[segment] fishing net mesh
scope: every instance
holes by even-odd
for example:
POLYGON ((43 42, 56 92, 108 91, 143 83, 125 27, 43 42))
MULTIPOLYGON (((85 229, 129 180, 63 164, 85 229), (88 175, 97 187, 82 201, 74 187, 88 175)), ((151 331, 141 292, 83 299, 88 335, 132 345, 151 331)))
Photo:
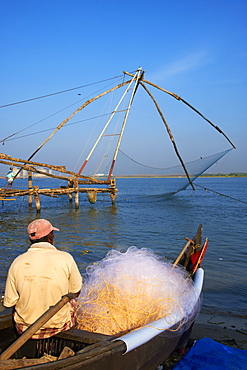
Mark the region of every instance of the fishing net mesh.
POLYGON ((170 263, 161 261, 157 257, 151 250, 145 249, 140 250, 135 247, 131 247, 124 253, 113 250, 98 264, 89 268, 87 277, 78 301, 77 320, 79 329, 110 335, 123 332, 143 326, 147 325, 161 318, 168 321, 169 324, 176 324, 172 330, 176 331, 187 321, 193 316, 198 308, 192 283, 188 278, 186 281, 186 272, 182 269, 173 267, 170 263))
MULTIPOLYGON (((180 181, 179 185, 174 190, 175 192, 186 189, 190 184, 186 176, 182 165, 179 165, 167 168, 160 168, 148 166, 144 164, 140 163, 136 161, 120 150, 116 164, 114 170, 114 176, 129 175, 129 176, 136 175, 140 175, 167 176, 171 175, 176 176, 180 176, 184 177, 183 181, 180 181)), ((185 166, 190 177, 191 181, 193 181, 207 170, 214 164, 227 154, 232 150, 232 148, 206 157, 197 159, 197 160, 185 163, 185 166)))

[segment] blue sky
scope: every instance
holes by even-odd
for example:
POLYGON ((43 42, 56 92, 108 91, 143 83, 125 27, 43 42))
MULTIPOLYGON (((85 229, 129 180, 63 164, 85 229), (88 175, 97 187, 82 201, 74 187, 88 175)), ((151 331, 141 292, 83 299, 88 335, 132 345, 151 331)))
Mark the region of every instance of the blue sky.
MULTIPOLYGON (((141 66, 145 71, 145 79, 177 94, 194 106, 216 125, 220 127, 236 146, 235 150, 214 169, 218 172, 247 172, 247 126, 246 81, 247 49, 247 0, 188 1, 144 0, 120 1, 38 0, 6 1, 0 0, 0 34, 1 40, 0 77, 1 83, 0 106, 88 84, 121 75, 123 71, 133 71, 141 66)), ((84 88, 52 97, 0 108, 1 131, 0 140, 38 122, 29 132, 41 131, 58 125, 87 99, 102 88, 108 89, 112 80, 98 86, 91 86, 87 92, 84 88), (59 114, 51 116, 61 110, 59 114)), ((166 95, 152 90, 163 110, 185 162, 192 160, 195 148, 195 157, 213 154, 230 147, 223 137, 181 103, 166 95)), ((161 134, 155 123, 157 112, 139 89, 133 105, 132 122, 126 132, 127 138, 124 149, 128 148, 133 156, 139 155, 138 159, 155 163, 158 150, 151 149, 150 142, 156 145, 159 141, 161 134), (137 144, 136 138, 140 138, 143 144, 137 144), (141 154, 137 154, 138 147, 141 154)), ((82 140, 89 134, 76 126, 61 131, 33 160, 64 165, 71 170, 81 151, 74 149, 84 145, 82 140)), ((26 159, 51 132, 7 141, 1 148, 1 152, 20 158, 26 159)), ((102 113, 91 107, 84 118, 102 113)), ((167 166, 174 165, 168 158, 167 166)))

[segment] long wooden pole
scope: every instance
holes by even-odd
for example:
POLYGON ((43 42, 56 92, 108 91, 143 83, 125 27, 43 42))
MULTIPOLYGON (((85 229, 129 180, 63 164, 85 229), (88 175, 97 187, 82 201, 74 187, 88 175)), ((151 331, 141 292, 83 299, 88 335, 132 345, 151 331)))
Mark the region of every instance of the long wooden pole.
POLYGON ((20 347, 24 345, 29 338, 34 334, 52 317, 66 304, 71 300, 71 299, 76 298, 77 294, 69 293, 64 296, 61 299, 55 306, 51 306, 45 313, 30 326, 17 340, 0 355, 0 360, 6 360, 10 358, 20 347))
POLYGON ((173 267, 175 267, 179 262, 185 252, 189 246, 191 242, 192 241, 188 241, 182 250, 177 258, 173 264, 173 267))
MULTIPOLYGON (((164 92, 181 101, 193 110, 199 115, 212 126, 220 133, 221 133, 232 146, 235 150, 236 148, 229 138, 226 135, 219 127, 215 125, 200 112, 194 107, 182 98, 176 94, 164 89, 157 85, 151 82, 144 79, 142 79, 143 82, 148 84, 164 92)), ((130 76, 134 76, 131 73, 124 71, 124 73, 130 76)))
POLYGON ((171 140, 176 154, 184 170, 190 185, 191 185, 192 189, 195 190, 192 180, 190 178, 189 174, 183 161, 181 156, 180 155, 174 138, 168 125, 158 104, 155 99, 151 93, 143 83, 141 81, 141 85, 149 95, 153 101, 160 115, 162 120, 165 125, 166 129, 171 140))
POLYGON ((139 69, 138 67, 137 73, 134 75, 136 82, 131 95, 127 110, 126 111, 120 134, 119 137, 114 154, 110 169, 108 175, 108 181, 110 181, 115 163, 116 161, 119 150, 120 145, 123 135, 128 117, 133 100, 136 92, 139 85, 139 83, 143 76, 144 71, 143 73, 141 66, 139 69))
MULTIPOLYGON (((38 173, 43 174, 49 177, 64 179, 63 178, 62 176, 53 175, 36 169, 33 165, 40 167, 46 167, 55 171, 56 171, 70 175, 74 177, 78 177, 86 180, 90 180, 94 183, 104 184, 107 181, 100 180, 87 176, 81 176, 83 175, 78 176, 78 174, 72 171, 67 171, 64 166, 55 166, 43 163, 29 161, 17 158, 14 158, 2 153, 0 153, 0 163, 1 163, 13 166, 21 167, 21 169, 25 169, 25 170, 38 173), (19 162, 23 162, 25 164, 23 164, 19 162)), ((68 177, 64 177, 65 180, 68 177)))
MULTIPOLYGON (((122 83, 104 92, 89 100, 88 100, 74 112, 67 118, 62 122, 61 122, 47 139, 41 143, 39 147, 32 153, 28 159, 28 161, 32 159, 37 152, 51 139, 59 129, 60 129, 76 114, 83 109, 88 105, 94 101, 110 92, 115 90, 129 83, 131 81, 129 80, 127 81, 122 83)), ((20 173, 21 169, 15 174, 14 180, 18 175, 20 173)))
POLYGON ((110 118, 109 118, 100 134, 96 140, 91 150, 85 160, 80 169, 78 173, 79 176, 83 170, 88 162, 97 145, 102 137, 104 133, 111 121, 117 111, 118 108, 129 90, 132 84, 135 79, 135 77, 133 77, 133 78, 130 82, 119 101, 111 114, 110 118))

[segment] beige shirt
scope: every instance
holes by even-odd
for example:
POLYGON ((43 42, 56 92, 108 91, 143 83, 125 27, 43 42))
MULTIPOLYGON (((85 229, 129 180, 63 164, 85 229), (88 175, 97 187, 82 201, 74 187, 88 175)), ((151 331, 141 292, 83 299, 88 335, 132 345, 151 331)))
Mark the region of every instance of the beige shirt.
MULTIPOLYGON (((82 278, 73 257, 67 252, 57 250, 54 246, 46 242, 31 244, 33 245, 25 253, 17 257, 10 266, 7 279, 3 304, 7 307, 15 306, 14 320, 18 323, 29 326, 43 314, 51 306, 55 304, 60 300, 62 296, 70 292, 73 293, 80 291, 82 283, 82 278)), ((68 302, 64 307, 45 324, 41 328, 60 328, 71 319, 70 311, 71 307, 68 302)))

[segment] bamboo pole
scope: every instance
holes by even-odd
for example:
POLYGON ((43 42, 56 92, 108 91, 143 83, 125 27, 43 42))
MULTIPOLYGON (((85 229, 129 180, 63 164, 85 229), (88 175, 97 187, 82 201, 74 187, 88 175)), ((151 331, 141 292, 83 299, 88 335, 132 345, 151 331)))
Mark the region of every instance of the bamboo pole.
POLYGON ((52 317, 66 304, 72 299, 75 298, 75 294, 72 293, 68 293, 68 294, 62 297, 60 301, 58 301, 55 305, 50 307, 47 311, 32 324, 18 339, 0 355, 0 360, 6 360, 10 358, 19 348, 23 346, 28 339, 34 334, 52 317))
POLYGON ((174 267, 178 264, 182 257, 185 252, 189 246, 191 242, 192 241, 188 241, 182 250, 177 258, 173 264, 173 268, 174 267))
MULTIPOLYGON (((47 167, 54 170, 62 172, 63 170, 66 171, 66 167, 64 166, 49 165, 49 164, 37 162, 25 160, 23 159, 12 157, 6 154, 2 153, 0 153, 0 159, 3 159, 8 160, 12 162, 13 161, 21 163, 25 164, 24 163, 38 166, 39 167, 47 167)), ((20 167, 23 166, 21 165, 23 164, 16 165, 20 167)))
MULTIPOLYGON (((79 177, 77 173, 71 171, 67 171, 65 166, 55 166, 44 163, 35 162, 11 157, 3 153, 0 153, 0 163, 1 163, 13 166, 20 167, 28 171, 40 173, 45 175, 49 177, 53 177, 61 179, 63 179, 63 177, 61 176, 53 175, 43 171, 38 170, 34 167, 32 165, 39 167, 46 167, 55 171, 61 172, 72 176, 91 181, 94 183, 110 183, 108 182, 103 180, 99 180, 88 176, 84 176, 80 175, 79 177), (22 162, 26 164, 22 164, 19 162, 22 162)), ((64 177, 65 180, 68 177, 64 177)))
MULTIPOLYGON (((208 119, 199 111, 185 100, 174 93, 168 91, 151 82, 144 79, 142 81, 168 94, 181 101, 193 110, 199 115, 212 126, 220 133, 221 133, 232 146, 235 150, 236 148, 229 138, 226 135, 219 127, 215 125, 208 119)), ((134 75, 125 71, 122 72, 132 77, 134 76, 134 75)))
MULTIPOLYGON (((50 174, 44 171, 36 169, 37 168, 28 165, 24 165, 23 164, 22 169, 32 172, 40 174, 45 176, 48 177, 64 180, 69 181, 67 180, 71 178, 71 174, 72 174, 72 178, 75 177, 77 177, 77 174, 69 171, 64 173, 68 174, 68 176, 65 176, 50 174)), ((80 176, 85 180, 82 180, 78 179, 78 184, 100 184, 107 185, 111 182, 107 180, 99 180, 93 177, 80 176)), ((1 160, 0 159, 0 163, 6 164, 10 164, 8 162, 1 160)), ((17 166, 16 165, 12 160, 11 163, 13 166, 17 166)))
POLYGON ((145 91, 146 91, 153 101, 159 113, 162 120, 165 125, 166 129, 171 140, 176 154, 177 154, 179 160, 184 170, 190 185, 191 185, 192 189, 195 190, 194 186, 190 178, 189 174, 183 161, 181 156, 180 155, 174 138, 169 127, 157 102, 151 93, 141 81, 141 84, 145 91))
POLYGON ((140 80, 142 79, 144 72, 143 72, 141 67, 140 67, 134 77, 135 77, 136 82, 133 88, 133 89, 129 102, 125 115, 118 140, 111 165, 108 175, 108 181, 110 181, 117 157, 120 145, 123 135, 127 121, 132 103, 136 92, 138 88, 140 80))
POLYGON ((78 173, 79 176, 83 170, 88 162, 88 161, 90 158, 95 149, 98 144, 104 133, 111 121, 118 109, 120 105, 127 93, 129 91, 132 84, 135 79, 135 75, 125 90, 122 96, 117 104, 115 108, 111 114, 103 129, 96 140, 93 146, 85 160, 80 169, 78 173))
POLYGON ((57 195, 72 194, 76 192, 82 193, 86 193, 92 191, 94 191, 98 193, 115 193, 118 191, 117 189, 109 188, 102 189, 102 188, 71 188, 67 188, 41 189, 37 187, 35 188, 37 189, 25 190, 19 190, 15 189, 11 190, 0 189, 0 197, 5 198, 3 197, 23 196, 28 195, 30 192, 33 196, 36 193, 42 195, 55 197, 57 195))
MULTIPOLYGON (((67 118, 59 124, 56 128, 47 139, 42 142, 36 150, 32 153, 28 159, 28 161, 32 159, 37 152, 51 139, 59 129, 60 129, 72 118, 80 111, 86 107, 88 105, 94 101, 110 92, 115 90, 129 83, 131 81, 126 81, 106 91, 87 101, 75 111, 67 118)), ((15 176, 16 177, 17 177, 21 170, 22 169, 20 169, 15 176)))
MULTIPOLYGON (((142 83, 143 82, 147 83, 156 88, 161 90, 161 91, 165 92, 170 95, 177 99, 178 100, 182 100, 180 99, 182 98, 177 95, 176 94, 164 89, 164 88, 159 87, 159 86, 152 83, 151 82, 144 79, 142 79, 142 83)), ((128 72, 124 71, 122 72, 132 77, 134 76, 134 75, 128 72)))

